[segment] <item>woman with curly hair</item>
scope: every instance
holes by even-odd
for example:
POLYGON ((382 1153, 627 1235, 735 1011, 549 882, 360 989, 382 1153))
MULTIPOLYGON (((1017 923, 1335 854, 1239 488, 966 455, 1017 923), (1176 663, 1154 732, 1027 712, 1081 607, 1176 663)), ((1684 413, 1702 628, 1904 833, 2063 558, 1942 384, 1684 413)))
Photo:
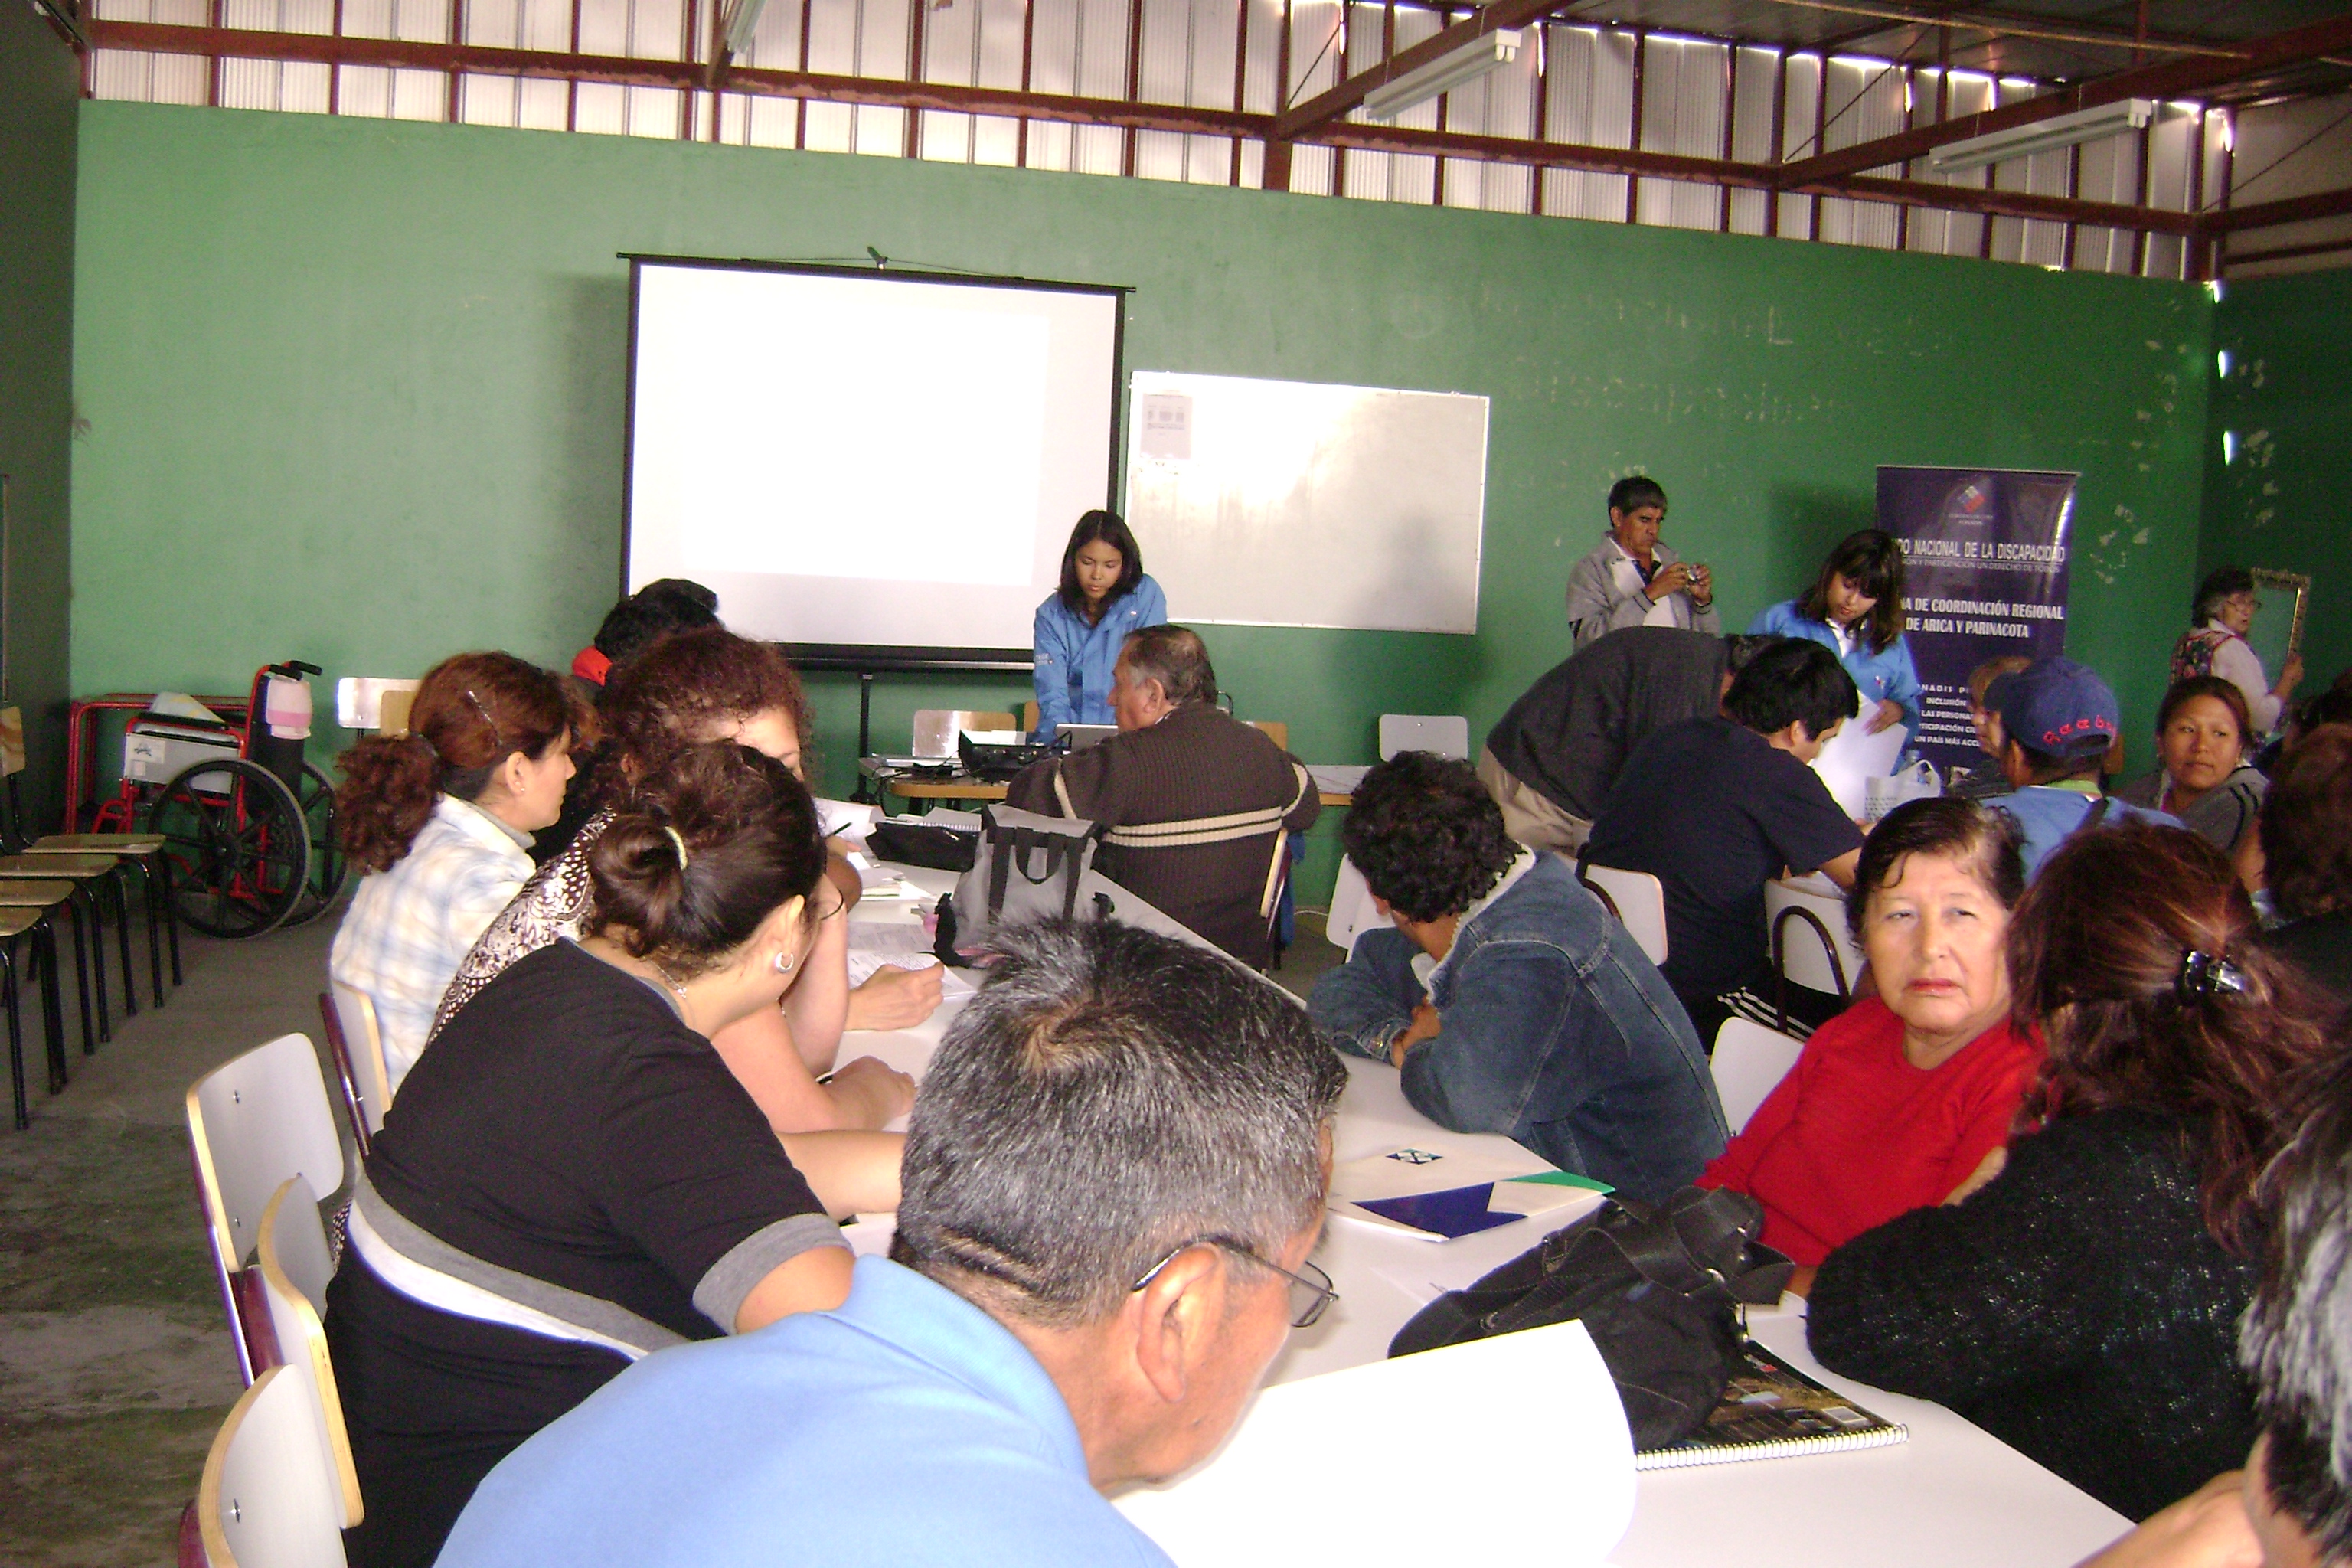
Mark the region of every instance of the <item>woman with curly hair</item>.
POLYGON ((1505 836, 1500 810, 1468 763, 1406 752, 1371 769, 1358 787, 1343 832, 1343 845, 1394 931, 1366 932, 1345 964, 1317 982, 1309 1010, 1319 1030, 1337 1048, 1396 1065, 1411 1104, 1449 1130, 1504 1133, 1561 1168, 1602 1180, 1637 1198, 1662 1199, 1692 1181, 1724 1145, 1727 1127, 1698 1039, 1669 984, 1559 856, 1530 850, 1505 836))
POLYGON ((338 760, 344 779, 337 793, 337 834, 345 852, 366 871, 331 948, 330 975, 369 997, 376 1012, 391 1089, 396 1090, 425 1043, 439 1002, 467 951, 531 874, 530 835, 555 821, 574 767, 570 754, 593 721, 560 677, 503 652, 477 652, 453 656, 426 673, 415 697, 406 733, 366 738, 338 760))
POLYGON ((2293 1137, 2298 1080, 2327 1053, 2332 1007, 2294 970, 2261 947, 2252 907, 2218 851, 2183 829, 2127 823, 2075 837, 2050 858, 2017 908, 2008 943, 2018 1021, 2041 1026, 2048 1052, 2006 1154, 1941 1205, 1906 1213, 1832 1251, 1810 1286, 1809 1342, 1825 1367, 1866 1383, 1942 1403, 2118 1510, 2138 1520, 2242 1461, 2256 1432, 2249 1389, 2235 1360, 2235 1328, 2257 1278, 2262 1238, 2256 1189, 2264 1166, 2293 1137))
MULTIPOLYGON (((601 710, 608 734, 592 791, 600 806, 562 855, 540 868, 467 952, 440 1005, 436 1034, 508 965, 563 938, 577 937, 597 910, 590 855, 632 789, 691 746, 726 739, 777 760, 798 777, 811 716, 797 675, 777 647, 712 626, 672 636, 614 672, 601 710)), ((837 900, 818 930, 805 975, 777 1008, 750 1016, 714 1037, 713 1045, 780 1133, 884 1127, 911 1105, 912 1081, 871 1057, 854 1059, 820 1085, 817 1077, 832 1067, 845 1027, 898 1028, 920 1021, 939 1001, 939 971, 883 971, 898 978, 861 988, 862 1006, 855 1016, 846 976, 845 911, 837 900)))

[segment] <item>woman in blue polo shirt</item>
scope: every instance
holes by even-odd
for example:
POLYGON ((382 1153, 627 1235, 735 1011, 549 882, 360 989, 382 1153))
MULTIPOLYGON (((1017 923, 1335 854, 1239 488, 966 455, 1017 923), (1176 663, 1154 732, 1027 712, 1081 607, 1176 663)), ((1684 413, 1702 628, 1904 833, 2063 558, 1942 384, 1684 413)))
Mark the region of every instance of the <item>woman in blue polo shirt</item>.
POLYGON ((1058 589, 1037 607, 1034 632, 1034 685, 1039 710, 1036 740, 1051 741, 1063 723, 1113 723, 1109 695, 1114 668, 1125 639, 1131 632, 1167 622, 1165 597, 1158 584, 1143 573, 1139 549, 1124 521, 1113 512, 1098 510, 1086 512, 1074 530, 1063 556, 1058 589))
POLYGON ((1872 529, 1853 532, 1831 552, 1812 588, 1801 597, 1774 605, 1755 616, 1750 634, 1803 637, 1831 647, 1857 685, 1864 707, 1860 721, 1864 732, 1874 732, 1896 722, 1909 726, 1916 740, 1919 724, 1921 687, 1904 630, 1903 558, 1898 542, 1882 531, 1872 529))

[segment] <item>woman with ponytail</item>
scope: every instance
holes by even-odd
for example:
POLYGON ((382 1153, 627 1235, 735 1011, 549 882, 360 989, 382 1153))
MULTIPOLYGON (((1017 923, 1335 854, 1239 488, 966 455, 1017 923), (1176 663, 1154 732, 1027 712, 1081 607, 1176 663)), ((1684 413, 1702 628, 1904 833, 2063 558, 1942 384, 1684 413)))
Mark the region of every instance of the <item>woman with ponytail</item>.
POLYGON ((2257 918, 2226 860, 2205 840, 2180 828, 2128 823, 2075 837, 2050 858, 2015 911, 2008 943, 2019 1026, 2039 1024, 2048 1053, 2011 1142, 1945 1205, 1904 1215, 1832 1251, 1811 1285, 1809 1341, 1823 1365, 1867 1384, 1939 1401, 2136 1521, 2242 1461, 2256 1432, 2250 1389, 2235 1362, 2235 1329, 2258 1275, 2263 1239, 2256 1189, 2266 1163, 2292 1140, 2299 1081, 2332 1052, 2333 1005, 2258 942, 2257 918))
POLYGON ((329 1292, 326 1323, 366 1514, 345 1542, 356 1568, 429 1564, 479 1479, 507 1454, 653 1349, 755 1330, 789 1313, 839 1306, 850 1286, 850 1256, 827 1212, 896 1206, 897 1135, 835 1132, 782 1142, 714 1048, 711 1038, 751 1016, 772 1013, 802 979, 835 902, 812 800, 787 767, 742 745, 721 741, 681 749, 605 819, 588 858, 595 910, 581 941, 562 940, 517 960, 480 990, 421 1058, 374 1142, 355 1189, 348 1247, 329 1292))
MULTIPOLYGON (((778 648, 711 626, 671 636, 614 672, 600 711, 608 734, 591 794, 602 805, 562 855, 540 868, 465 955, 439 1004, 436 1036, 506 967, 562 938, 581 936, 599 914, 592 868, 594 847, 615 819, 615 804, 685 750, 715 740, 733 741, 776 760, 798 777, 811 718, 798 677, 778 648)), ((881 1128, 908 1110, 913 1081, 870 1057, 834 1067, 845 1028, 896 1029, 921 1022, 940 1000, 940 971, 886 968, 853 993, 846 981, 845 913, 837 900, 817 931, 807 978, 786 995, 780 1008, 747 1018, 719 1034, 715 1047, 780 1134, 881 1128)))
POLYGON ((587 710, 560 678, 502 651, 456 655, 427 672, 415 697, 406 734, 370 736, 339 758, 336 824, 343 850, 366 871, 331 951, 331 975, 369 996, 376 1011, 391 1088, 396 1091, 427 1039, 436 1008, 467 952, 531 874, 530 834, 555 822, 574 768, 569 753, 591 723, 587 710))

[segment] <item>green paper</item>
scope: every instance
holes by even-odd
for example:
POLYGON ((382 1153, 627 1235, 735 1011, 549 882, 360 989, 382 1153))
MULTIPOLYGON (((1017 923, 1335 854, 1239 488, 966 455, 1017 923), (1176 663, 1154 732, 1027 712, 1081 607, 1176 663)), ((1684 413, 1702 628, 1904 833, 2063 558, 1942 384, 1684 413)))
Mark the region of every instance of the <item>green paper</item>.
POLYGON ((1614 1190, 1610 1184, 1570 1173, 1554 1171, 1529 1174, 1507 1179, 1518 1183, 1573 1187, 1602 1194, 1610 1194, 1614 1190))

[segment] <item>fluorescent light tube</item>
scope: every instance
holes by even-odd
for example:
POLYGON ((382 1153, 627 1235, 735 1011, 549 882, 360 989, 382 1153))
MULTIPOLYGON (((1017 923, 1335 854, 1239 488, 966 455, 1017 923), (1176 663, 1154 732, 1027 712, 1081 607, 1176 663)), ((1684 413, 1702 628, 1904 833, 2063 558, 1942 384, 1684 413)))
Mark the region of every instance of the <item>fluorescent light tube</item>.
POLYGON ((731 56, 740 56, 748 52, 766 0, 734 0, 731 11, 723 23, 722 34, 726 48, 731 56))
POLYGON ((1499 29, 1485 35, 1380 87, 1366 97, 1360 108, 1368 119, 1391 121, 1406 110, 1452 89, 1515 60, 1522 37, 1517 29, 1499 29))
POLYGON ((2056 150, 2141 129, 2150 121, 2156 109, 2152 100, 2136 97, 1947 144, 1930 151, 1928 165, 1936 174, 1966 171, 2034 153, 2056 150))

